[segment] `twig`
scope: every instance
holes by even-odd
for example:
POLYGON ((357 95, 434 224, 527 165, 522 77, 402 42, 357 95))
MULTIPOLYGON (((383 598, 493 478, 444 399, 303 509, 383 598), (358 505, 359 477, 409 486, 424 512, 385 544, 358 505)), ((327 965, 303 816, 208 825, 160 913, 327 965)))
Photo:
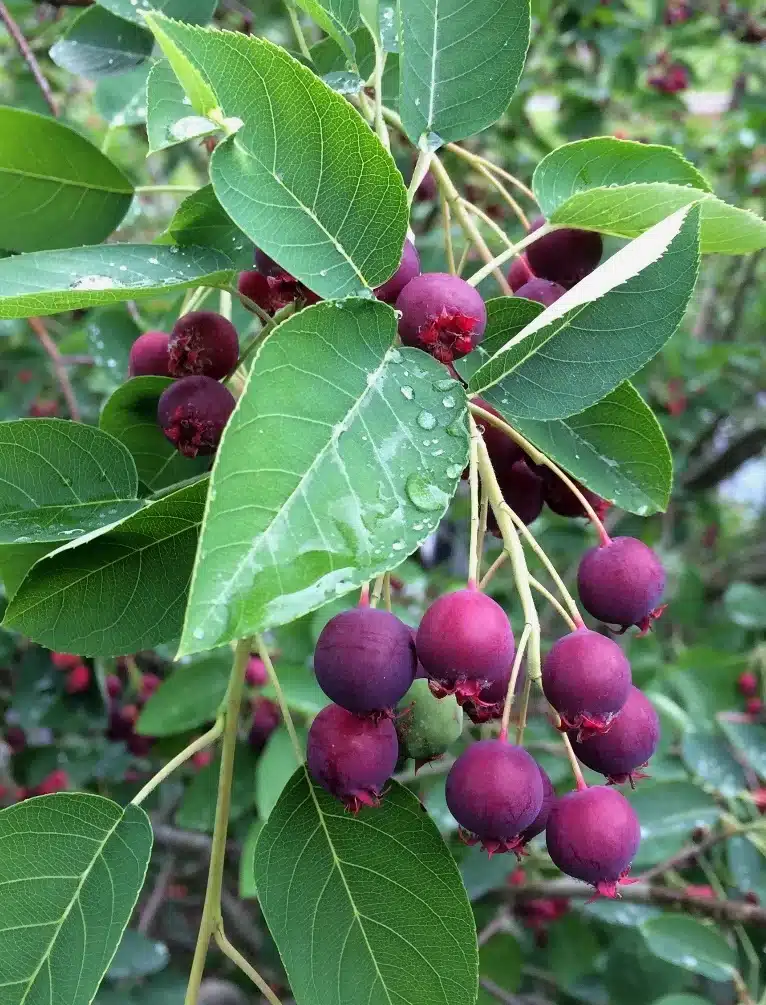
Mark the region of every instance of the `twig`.
POLYGON ((0 0, 0 17, 5 25, 8 32, 13 39, 21 55, 27 64, 53 116, 58 117, 58 109, 49 84, 42 71, 36 58, 23 34, 11 15, 5 3, 0 0))
MULTIPOLYGON (((66 367, 63 362, 62 357, 56 345, 50 336, 42 320, 38 317, 29 317, 28 322, 49 358, 61 392, 66 402, 71 419, 77 422, 81 421, 81 413, 66 367)), ((0 9, 3 6, 0 0, 0 9)))
MULTIPOLYGON (((700 841, 687 844, 671 857, 659 863, 647 870, 639 877, 642 882, 647 882, 671 870, 675 870, 688 864, 721 842, 748 829, 747 827, 725 825, 721 829, 712 833, 700 841)), ((756 825, 761 821, 755 821, 756 825)))
POLYGON ((137 928, 141 934, 148 934, 164 902, 168 887, 176 865, 176 855, 170 852, 166 857, 158 875, 152 890, 141 912, 137 928))
MULTIPOLYGON (((152 820, 152 826, 156 843, 179 851, 188 852, 204 855, 209 855, 212 847, 212 838, 208 835, 184 830, 165 824, 157 822, 153 815, 152 820)), ((226 845, 227 855, 237 856, 242 852, 238 843, 230 840, 226 845)))
POLYGON ((263 978, 229 941, 225 934, 220 921, 213 932, 213 938, 220 949, 241 971, 247 975, 258 988, 261 993, 271 1005, 281 1005, 280 999, 274 993, 263 978))
MULTIPOLYGON (((766 908, 741 901, 708 899, 689 895, 680 890, 640 882, 635 884, 622 886, 619 894, 625 902, 657 905, 691 913, 696 913, 721 922, 766 925, 766 908)), ((574 879, 556 879, 506 889, 506 895, 511 901, 558 897, 577 899, 590 899, 593 895, 593 888, 574 879)))

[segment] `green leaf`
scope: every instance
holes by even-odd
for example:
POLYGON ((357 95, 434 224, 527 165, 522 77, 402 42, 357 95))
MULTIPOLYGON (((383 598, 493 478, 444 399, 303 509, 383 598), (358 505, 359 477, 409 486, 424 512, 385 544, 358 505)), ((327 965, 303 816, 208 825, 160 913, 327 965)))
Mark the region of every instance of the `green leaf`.
MULTIPOLYGON (((220 770, 220 753, 213 761, 198 772, 186 790, 181 804, 176 814, 175 821, 178 826, 185 829, 209 833, 213 831, 220 770)), ((253 807, 253 781, 256 768, 256 754, 248 747, 240 742, 236 749, 232 781, 231 803, 229 819, 231 823, 244 816, 253 807)))
POLYGON ((408 219, 405 186, 392 158, 353 107, 283 50, 260 38, 194 28, 152 15, 148 18, 167 56, 171 46, 205 76, 225 116, 244 123, 237 133, 218 145, 211 160, 211 180, 222 208, 250 239, 324 299, 364 293, 385 281, 399 265, 408 219))
POLYGON ((165 968, 169 961, 169 951, 165 944, 148 938, 140 932, 132 929, 126 929, 107 973, 107 977, 112 980, 119 980, 143 978, 159 972, 165 968))
POLYGON ((152 68, 149 74, 146 87, 147 131, 150 154, 186 141, 208 135, 218 130, 218 125, 200 114, 195 114, 171 65, 167 60, 159 60, 152 68))
POLYGON ((742 894, 755 893, 762 904, 766 899, 766 858, 761 850, 745 835, 740 835, 730 838, 726 843, 728 867, 733 881, 737 888, 742 894))
POLYGON ((167 236, 178 246, 196 245, 218 251, 230 257, 238 269, 253 269, 253 246, 245 234, 234 224, 221 207, 210 184, 184 199, 168 225, 167 236))
POLYGON ((712 926, 692 918, 673 915, 664 915, 643 923, 641 930, 649 950, 660 958, 714 981, 728 981, 736 968, 736 954, 724 936, 712 926))
POLYGON ((225 432, 214 462, 210 495, 181 646, 182 653, 201 651, 295 619, 401 563, 436 527, 457 487, 467 456, 465 401, 460 384, 445 377, 445 368, 417 349, 395 350, 396 326, 394 311, 379 302, 354 299, 310 307, 280 324, 260 347, 243 394, 225 432))
POLYGON ((136 730, 140 735, 155 736, 173 736, 214 721, 219 708, 225 696, 231 669, 230 653, 223 651, 191 661, 184 661, 175 665, 175 669, 148 700, 138 721, 136 730))
POLYGON ((300 0, 296 0, 297 4, 306 11, 317 24, 340 45, 348 57, 353 61, 355 57, 355 49, 351 34, 360 26, 360 15, 357 0, 300 0))
MULTIPOLYGON (((654 414, 630 382, 625 381, 595 405, 566 419, 544 422, 507 416, 512 425, 543 452, 590 489, 625 510, 644 516, 667 508, 672 486, 672 457, 662 429, 654 414)), ((487 400, 503 412, 501 384, 485 393, 487 400)))
POLYGON ((65 34, 51 47, 49 55, 56 64, 74 74, 91 79, 114 74, 120 74, 144 62, 151 53, 153 45, 151 33, 145 29, 115 16, 101 6, 93 5, 82 12, 65 34))
POLYGON ((718 718, 719 723, 730 742, 754 771, 761 777, 766 777, 766 731, 760 723, 746 721, 739 721, 723 712, 718 718))
POLYGON ((437 4, 426 0, 399 0, 401 57, 400 62, 400 111, 406 133, 415 145, 462 140, 494 123, 505 110, 517 86, 526 55, 530 33, 530 10, 528 0, 473 0, 467 4, 459 0, 444 0, 437 4))
MULTIPOLYGON (((278 802, 282 792, 301 763, 297 757, 286 727, 281 726, 271 734, 258 761, 255 782, 255 801, 259 816, 265 822, 278 802)), ((307 732, 299 729, 298 733, 305 756, 307 732)))
POLYGON ((131 653, 173 641, 180 632, 193 558, 204 507, 207 483, 197 482, 150 504, 118 525, 104 529, 61 548, 36 563, 6 610, 5 622, 50 649, 106 657, 131 653))
POLYGON ((196 247, 182 248, 135 244, 110 244, 100 246, 68 249, 63 251, 30 253, 0 260, 0 319, 44 315, 141 298, 154 297, 167 291, 203 285, 220 286, 230 283, 234 272, 232 260, 218 252, 196 247))
POLYGON ((7 600, 11 599, 33 565, 40 559, 56 548, 55 542, 42 544, 0 545, 0 578, 2 582, 7 600))
MULTIPOLYGON (((596 403, 653 357, 678 328, 695 285, 699 261, 699 208, 683 209, 622 249, 527 325, 470 378, 469 389, 478 394, 498 384, 496 395, 507 415, 544 421, 573 415, 596 403)), ((488 324, 487 336, 495 335, 488 324)))
POLYGON ((636 860, 636 869, 653 864, 675 853, 689 837, 695 828, 709 826, 719 817, 719 810, 714 798, 697 786, 686 782, 652 782, 648 780, 627 796, 638 814, 641 825, 642 841, 636 860))
POLYGON ((710 1005, 711 1000, 690 994, 681 993, 667 995, 653 1002, 653 1005, 710 1005))
POLYGON ((140 336, 141 330, 125 308, 121 305, 93 309, 88 315, 86 333, 91 353, 94 359, 94 365, 100 369, 105 377, 107 385, 118 386, 128 380, 129 358, 130 350, 134 341, 140 336))
POLYGON ((154 376, 141 376, 129 380, 118 388, 105 404, 100 417, 100 427, 124 444, 134 458, 140 480, 153 492, 202 473, 209 468, 209 458, 201 457, 191 459, 183 457, 167 440, 157 422, 157 406, 160 395, 173 381, 169 378, 154 376))
POLYGON ((3 221, 2 246, 6 251, 25 252, 64 247, 75 244, 95 244, 105 239, 118 225, 130 206, 134 189, 129 179, 96 147, 74 130, 51 118, 20 109, 0 108, 0 216, 3 221))
POLYGON ((187 97, 192 110, 204 118, 219 111, 215 95, 205 78, 176 43, 171 34, 166 33, 165 26, 177 23, 152 14, 145 15, 145 22, 154 34, 187 97))
POLYGON ((264 823, 261 819, 256 819, 251 823, 244 841, 240 858, 239 873, 239 895, 241 899, 257 899, 257 887, 255 881, 255 869, 254 862, 257 842, 264 823))
POLYGON ((7 911, 0 937, 4 1005, 22 1005, 26 1002, 59 1001, 72 1005, 89 1005, 117 948, 140 892, 152 847, 152 831, 147 816, 140 808, 130 805, 124 809, 104 797, 87 794, 58 794, 24 801, 0 812, 0 882, 13 888, 13 911, 7 911))
POLYGON ((518 863, 504 855, 495 855, 490 858, 482 848, 475 846, 468 849, 460 861, 460 868, 461 876, 469 898, 472 902, 480 899, 492 890, 502 887, 518 863))
POLYGON ((681 748, 682 759, 691 773, 697 776, 699 780, 726 796, 734 796, 748 787, 743 768, 733 755, 729 746, 723 737, 711 733, 693 732, 682 735, 681 748))
POLYGON ((311 784, 302 768, 296 771, 259 837, 255 858, 260 905, 285 966, 295 999, 315 1005, 388 1005, 393 1002, 420 1005, 474 1005, 477 992, 477 953, 474 921, 454 860, 415 795, 393 781, 381 807, 350 815, 331 796, 311 784), (307 933, 305 939, 295 940, 297 928, 307 933))
MULTIPOLYGON (((328 83, 333 74, 337 75, 348 72, 349 59, 343 49, 329 36, 312 46, 310 50, 313 62, 313 69, 328 83)), ((363 81, 369 79, 375 68, 375 45, 370 33, 364 28, 360 28, 351 35, 355 50, 354 62, 358 70, 358 76, 363 81)), ((385 106, 394 110, 398 109, 399 76, 399 56, 389 51, 384 68, 382 93, 385 106)), ((393 17, 393 7, 388 9, 393 17)))
POLYGON ((138 485, 135 465, 128 451, 110 435, 90 426, 59 419, 24 419, 0 423, 0 544, 18 544, 66 541, 120 520, 139 509, 142 504, 136 498, 138 485))
MULTIPOLYGON (((480 974, 483 979, 488 978, 506 992, 516 991, 520 987, 522 979, 522 949, 516 938, 508 932, 501 931, 480 947, 480 974)), ((489 1000, 497 1002, 495 998, 489 1000)), ((551 967, 554 973, 556 968, 551 967)), ((555 933, 555 927, 551 934, 555 933)), ((581 927, 581 931, 587 931, 581 927)))
POLYGON ((147 116, 147 78, 150 68, 148 62, 126 72, 113 76, 103 77, 98 81, 94 95, 95 108, 112 128, 144 124, 147 116))
POLYGON ((727 615, 734 623, 745 629, 756 630, 766 628, 766 590, 748 582, 734 582, 729 585, 724 596, 724 604, 727 615))
POLYGON ((217 5, 217 0, 135 0, 96 0, 100 5, 120 17, 141 25, 144 24, 144 14, 149 11, 157 11, 193 24, 205 24, 210 21, 217 5))

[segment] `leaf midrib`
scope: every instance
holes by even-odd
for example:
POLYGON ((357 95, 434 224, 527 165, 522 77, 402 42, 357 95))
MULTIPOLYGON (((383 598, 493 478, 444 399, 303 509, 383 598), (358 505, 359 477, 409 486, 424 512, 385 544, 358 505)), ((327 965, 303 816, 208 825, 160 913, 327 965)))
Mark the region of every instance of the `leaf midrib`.
POLYGON ((86 191, 103 192, 122 195, 133 195, 133 190, 132 186, 122 189, 113 188, 105 185, 96 185, 88 184, 72 179, 56 177, 20 169, 15 169, 0 165, 0 175, 4 174, 53 183, 61 187, 70 187, 86 191))

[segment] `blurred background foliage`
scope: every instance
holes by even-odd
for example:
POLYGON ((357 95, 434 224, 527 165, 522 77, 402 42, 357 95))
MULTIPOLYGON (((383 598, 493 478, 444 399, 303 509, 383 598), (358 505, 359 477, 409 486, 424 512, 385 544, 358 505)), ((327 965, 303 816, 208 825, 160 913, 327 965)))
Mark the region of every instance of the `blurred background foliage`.
MULTIPOLYGON (((766 902, 766 728, 762 711, 766 688, 766 254, 742 258, 705 258, 693 304, 676 336, 635 380, 661 419, 677 466, 669 512, 645 520, 611 511, 609 529, 641 537, 659 550, 669 569, 668 610, 649 637, 625 639, 637 684, 648 692, 662 717, 663 743, 632 797, 641 817, 644 838, 634 874, 652 870, 680 904, 568 901, 557 896, 545 854, 538 846, 524 864, 526 894, 512 856, 487 857, 460 844, 442 792, 446 762, 435 762, 415 778, 410 764, 402 766, 459 858, 481 932, 482 1004, 690 1005, 766 1001, 765 926, 741 921, 737 908, 766 902)), ((764 214, 766 187, 766 9, 759 3, 682 0, 534 0, 532 44, 521 86, 499 124, 467 143, 528 182, 539 159, 564 141, 605 134, 673 145, 702 170, 723 199, 764 214)), ((87 787, 125 803, 154 768, 201 730, 225 689, 229 658, 216 652, 175 670, 170 649, 94 665, 84 690, 76 690, 48 652, 0 631, 0 686, 5 742, 0 751, 0 787, 5 805, 33 792, 87 787)), ((152 56, 123 50, 107 32, 96 41, 101 63, 82 45, 52 61, 48 53, 89 6, 10 0, 7 5, 40 62, 67 121, 99 145, 146 191, 140 192, 114 240, 153 240, 166 229, 184 194, 155 187, 204 185, 209 149, 199 139, 147 156, 145 84, 152 56)), ((100 1005, 181 1003, 199 915, 215 794, 216 764, 202 755, 162 788, 151 806, 158 840, 144 896, 97 1000, 100 1005)), ((45 320, 57 359, 26 321, 0 321, 0 419, 68 414, 53 363, 66 367, 84 421, 95 422, 105 398, 125 379, 129 346, 142 328, 167 328, 180 307, 180 297, 62 315, 45 320)), ((253 840, 295 764, 256 664, 251 674, 252 718, 243 734, 234 787, 231 852, 224 903, 228 926, 280 992, 289 997, 276 951, 260 920, 252 877, 253 840)), ((465 576, 467 501, 460 493, 438 537, 396 571, 393 609, 414 625, 429 600, 465 576)), ((272 646, 290 703, 305 724, 324 702, 308 670, 314 640, 335 606, 273 633, 272 646)), ((282 4, 268 0, 221 0, 215 18, 222 27, 256 32, 292 49, 295 43, 282 4)), ((10 37, 0 29, 0 103, 47 113, 45 102, 10 37)), ((590 535, 586 527, 547 512, 537 523, 539 538, 569 583, 590 535)), ((415 207, 414 226, 425 269, 444 268, 442 219, 427 177, 415 207)), ((519 223, 470 165, 446 158, 461 188, 508 235, 520 234, 519 223)), ((568 786, 568 767, 552 730, 539 715, 528 730, 533 748, 557 785, 568 786)), ((205 1001, 225 1004, 257 1000, 223 961, 214 957, 205 1001)), ((492 595, 518 614, 510 573, 504 568, 492 582, 492 595)), ((15 553, 2 546, 0 567, 7 589, 12 589, 15 553)), ((408 151, 393 148, 405 177, 413 168, 408 151)), ((235 305, 235 322, 243 336, 251 317, 235 305)), ((554 639, 561 627, 545 612, 545 637, 554 639)), ((338 71, 325 43, 316 63, 338 71)), ((502 247, 489 223, 482 230, 494 251, 502 247)))

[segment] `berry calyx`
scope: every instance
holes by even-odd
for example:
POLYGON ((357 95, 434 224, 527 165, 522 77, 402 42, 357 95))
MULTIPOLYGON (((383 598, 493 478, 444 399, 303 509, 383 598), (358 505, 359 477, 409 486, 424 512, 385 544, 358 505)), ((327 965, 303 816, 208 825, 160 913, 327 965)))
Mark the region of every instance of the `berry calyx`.
POLYGON ((567 291, 561 284, 537 277, 532 277, 516 291, 516 296, 539 303, 546 308, 562 297, 567 291))
POLYGON ((640 828, 638 818, 630 804, 616 789, 598 786, 571 792, 557 800, 550 814, 546 829, 546 843, 549 854, 555 865, 564 873, 594 886, 597 895, 612 898, 618 896, 618 885, 634 881, 627 879, 631 864, 640 843, 640 828))
POLYGON ((506 679, 514 658, 515 644, 510 623, 504 611, 494 600, 475 589, 464 589, 440 596, 425 612, 415 637, 418 656, 430 679, 433 692, 439 697, 453 693, 461 705, 468 699, 478 706, 483 702, 483 695, 499 680, 506 679))
POLYGON ((225 386, 208 376, 192 376, 183 378, 166 388, 158 402, 158 421, 166 437, 182 455, 192 458, 201 455, 209 455, 215 452, 225 427, 235 407, 235 399, 225 386))
POLYGON ((414 244, 407 238, 404 244, 402 257, 396 272, 384 283, 374 290, 375 296, 380 300, 393 305, 405 286, 413 279, 420 274, 420 258, 414 244))
POLYGON ((161 331, 151 330, 145 332, 135 340, 130 351, 128 373, 130 377, 149 375, 154 375, 167 377, 171 375, 169 369, 169 345, 170 335, 161 331))
POLYGON ((526 255, 522 255, 515 258, 512 263, 508 273, 508 281, 511 288, 515 293, 531 280, 535 278, 527 260, 526 255))
POLYGON ((470 352, 480 340, 487 323, 486 308, 480 294, 462 278, 444 273, 425 273, 414 278, 405 286, 396 301, 396 309, 401 313, 398 328, 402 342, 427 352, 443 363, 448 364, 470 352))
MULTIPOLYGON (((603 250, 603 242, 600 234, 590 231, 571 228, 559 228, 537 240, 526 249, 527 262, 535 276, 555 282, 568 289, 575 285, 596 268, 600 261, 603 250)), ((542 217, 538 217, 531 224, 530 233, 540 228, 545 222, 542 217)))
POLYGON ((298 283, 290 277, 283 275, 265 275, 255 269, 238 274, 237 286, 239 292, 252 301, 264 311, 271 315, 296 300, 299 294, 298 283))
POLYGON ((365 606, 360 606, 334 616, 321 631, 314 653, 314 667, 318 684, 329 698, 348 711, 358 714, 368 714, 392 709, 405 694, 414 680, 417 662, 411 630, 391 612, 365 606))
POLYGON ((607 544, 590 549, 581 560, 577 578, 579 595, 585 609, 594 617, 608 625, 618 625, 624 630, 635 624, 644 632, 648 630, 652 621, 661 615, 663 608, 658 606, 665 588, 665 571, 659 558, 653 550, 637 539, 628 537, 616 537, 607 544))
POLYGON ((419 766, 442 755, 461 735, 463 724, 463 711, 458 705, 454 696, 447 696, 441 700, 434 696, 426 679, 416 679, 398 705, 398 714, 395 723, 402 755, 414 759, 419 766))
POLYGON ((639 769, 645 767, 655 751, 660 739, 660 725, 657 713, 649 699, 636 687, 632 685, 625 703, 619 713, 613 718, 608 732, 579 741, 575 735, 571 737, 572 746, 578 759, 588 767, 606 776, 609 784, 621 784, 628 781, 633 788, 635 780, 646 776, 639 769))
MULTIPOLYGON (((544 496, 545 502, 552 511, 560 516, 572 518, 577 517, 588 517, 585 509, 580 501, 568 486, 549 468, 545 468, 542 476, 544 484, 544 496)), ((573 480, 575 485, 594 509, 599 519, 603 519, 611 504, 579 483, 573 480)))
POLYGON ((449 810, 465 832, 463 836, 468 843, 479 843, 491 854, 516 850, 520 844, 520 833, 532 824, 540 812, 543 799, 543 784, 538 765, 524 749, 498 739, 478 741, 467 748, 452 765, 446 781, 446 799, 449 810))
POLYGON ((232 323, 222 316, 211 311, 196 311, 184 315, 177 320, 172 330, 169 341, 169 373, 173 377, 204 376, 218 380, 226 376, 235 367, 239 353, 239 342, 237 332, 232 323))
POLYGON ((395 769, 398 756, 398 743, 396 730, 390 718, 376 718, 358 716, 332 703, 321 711, 314 720, 309 731, 307 745, 307 766, 312 779, 345 804, 347 809, 356 813, 364 806, 377 806, 380 802, 383 786, 395 769))
POLYGON ((630 665, 617 642, 583 627, 559 639, 553 646, 544 660, 542 671, 542 685, 545 696, 562 720, 562 728, 574 731, 580 741, 608 730, 614 718, 626 702, 632 685, 630 665))

